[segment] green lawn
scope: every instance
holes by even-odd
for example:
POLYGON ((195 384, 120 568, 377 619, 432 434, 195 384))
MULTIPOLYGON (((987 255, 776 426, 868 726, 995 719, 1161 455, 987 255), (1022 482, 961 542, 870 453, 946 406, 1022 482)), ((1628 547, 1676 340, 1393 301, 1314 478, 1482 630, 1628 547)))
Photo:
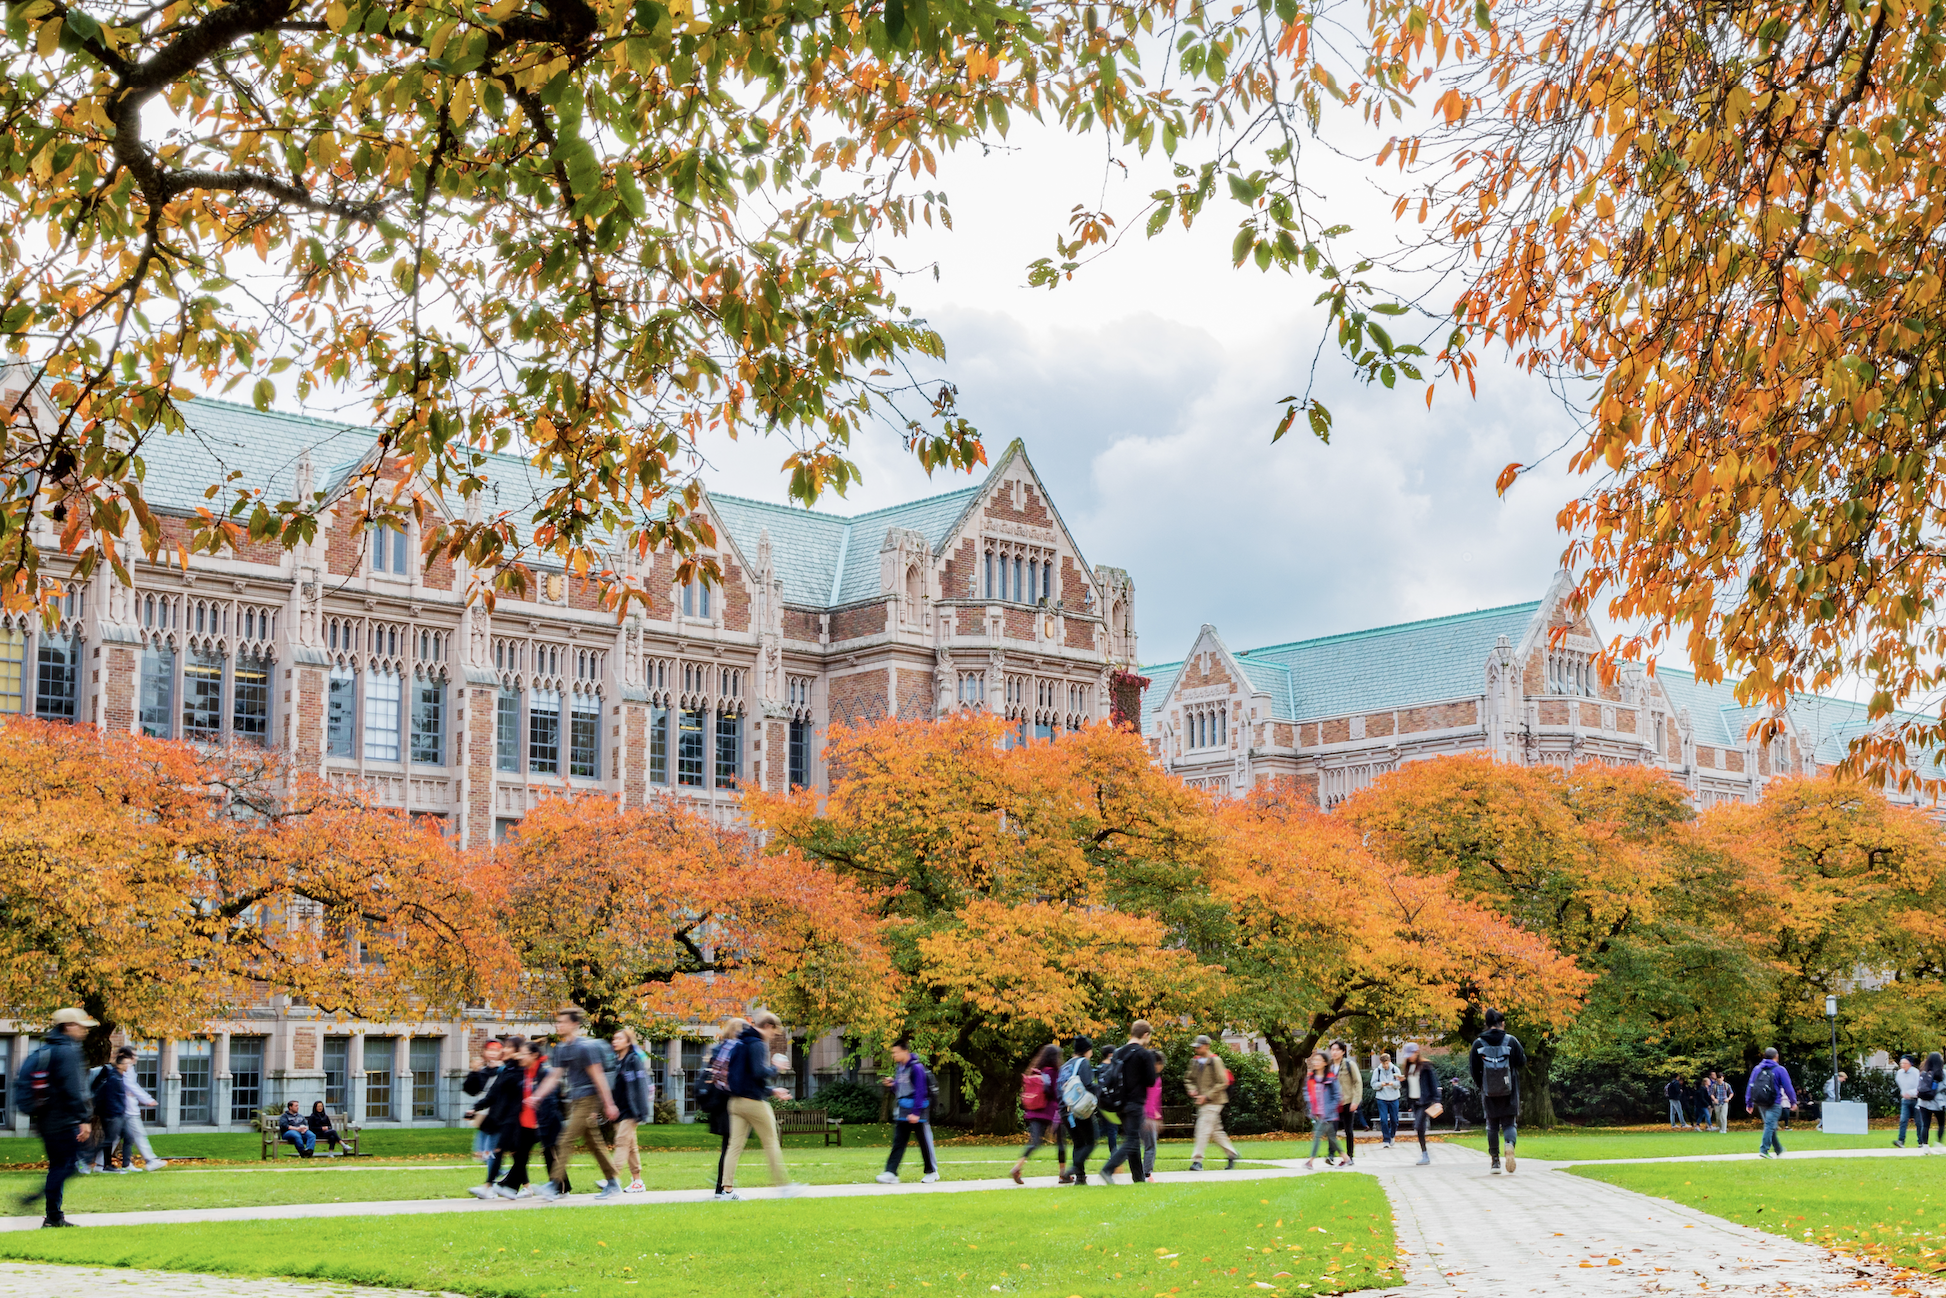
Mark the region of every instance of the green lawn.
MULTIPOLYGON (((1529 1158, 1562 1161, 1668 1158, 1689 1155, 1757 1153, 1761 1140, 1761 1128, 1733 1129, 1727 1134, 1558 1128, 1550 1132, 1522 1130, 1517 1144, 1518 1154, 1529 1158)), ((1807 1123, 1781 1134, 1788 1150, 1816 1150, 1890 1147, 1895 1132, 1874 1132, 1865 1136, 1823 1136, 1807 1123)), ((1483 1151, 1488 1147, 1483 1134, 1460 1137, 1455 1143, 1483 1151)))
POLYGON ((1688 1205, 1751 1227, 1933 1273, 1946 1271, 1946 1180, 1934 1159, 1793 1160, 1787 1158, 1760 1163, 1590 1167, 1575 1169, 1575 1174, 1688 1205))
POLYGON ((1260 1283, 1290 1293, 1338 1292, 1398 1284, 1390 1209, 1372 1177, 1338 1174, 1272 1181, 1020 1190, 898 1197, 625 1207, 599 1211, 538 1209, 482 1214, 129 1227, 0 1234, 0 1257, 254 1276, 275 1275, 517 1298, 645 1298, 680 1295, 789 1295, 796 1298, 935 1289, 944 1295, 1116 1296, 1170 1292, 1261 1292, 1260 1283))
MULTIPOLYGON (((301 1160, 290 1157, 268 1162, 173 1165, 159 1172, 78 1177, 69 1181, 65 1206, 72 1213, 109 1212, 460 1197, 483 1179, 483 1167, 463 1154, 446 1157, 423 1156, 403 1163, 379 1158, 301 1160)), ((794 1179, 816 1184, 869 1182, 885 1166, 885 1147, 788 1148, 785 1156, 794 1179)), ((645 1151, 642 1177, 649 1190, 698 1189, 714 1185, 715 1147, 689 1150, 667 1148, 645 1151)), ((995 1179, 1004 1175, 1019 1153, 1010 1146, 943 1146, 937 1152, 943 1180, 995 1179)), ((0 1215, 31 1215, 41 1209, 20 1207, 20 1196, 43 1181, 41 1172, 0 1172, 0 1215)), ((768 1170, 758 1144, 747 1145, 736 1178, 743 1187, 768 1185, 768 1170)), ((1164 1142, 1158 1152, 1158 1170, 1186 1170, 1190 1151, 1189 1142, 1164 1142)), ((585 1152, 569 1167, 577 1192, 593 1190, 599 1173, 585 1152)), ((1293 1147, 1284 1141, 1238 1145, 1243 1152, 1265 1158, 1290 1157, 1293 1147)), ((907 1181, 917 1181, 924 1168, 916 1147, 910 1147, 901 1170, 907 1181)), ((1041 1151, 1027 1169, 1031 1175, 1051 1176, 1056 1166, 1051 1151, 1041 1151)), ((545 1178, 544 1160, 537 1150, 529 1165, 535 1179, 545 1178)), ((1097 1169, 1107 1156, 1103 1149, 1092 1163, 1097 1169)))

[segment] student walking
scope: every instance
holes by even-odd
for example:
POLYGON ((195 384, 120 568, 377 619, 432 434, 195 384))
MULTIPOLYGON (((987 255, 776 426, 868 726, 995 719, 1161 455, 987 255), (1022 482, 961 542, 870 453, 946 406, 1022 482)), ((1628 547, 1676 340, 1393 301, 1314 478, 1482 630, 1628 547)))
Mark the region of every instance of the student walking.
POLYGON ((1665 1097, 1668 1104, 1669 1124, 1672 1129, 1687 1129, 1689 1125, 1683 1110, 1683 1079, 1679 1076, 1674 1078, 1665 1085, 1665 1097))
POLYGON ((1379 1062, 1373 1073, 1372 1086, 1377 1104, 1383 1149, 1392 1149, 1399 1120, 1401 1075, 1389 1053, 1381 1053, 1379 1062))
POLYGON ((615 1124, 615 1156, 618 1162, 625 1162, 632 1178, 623 1192, 636 1193, 645 1191, 637 1135, 639 1124, 653 1122, 655 1095, 649 1057, 640 1046, 633 1028, 623 1027, 614 1034, 610 1043, 617 1061, 614 1083, 614 1099, 620 1115, 615 1124))
POLYGON ((1234 1168, 1239 1154, 1223 1129, 1222 1117, 1232 1076, 1221 1058, 1215 1053, 1211 1039, 1203 1034, 1194 1040, 1194 1052, 1185 1081, 1186 1089, 1197 1106, 1190 1171, 1201 1171, 1206 1147, 1212 1140, 1227 1154, 1226 1171, 1234 1168))
POLYGON ((568 1192, 568 1165, 578 1145, 589 1149, 603 1177, 595 1197, 607 1199, 622 1193, 608 1147, 600 1134, 601 1118, 615 1122, 620 1115, 609 1089, 602 1047, 582 1036, 584 1012, 572 1006, 555 1014, 555 1026, 559 1041, 553 1054, 553 1069, 532 1098, 537 1106, 559 1087, 566 1095, 566 1111, 562 1128, 550 1162, 550 1184, 538 1192, 539 1197, 553 1200, 568 1192))
POLYGON ((1062 1110, 1072 1144, 1071 1165, 1074 1185, 1087 1185, 1086 1161, 1098 1143, 1097 1111, 1100 1099, 1100 1086, 1092 1064, 1093 1044, 1089 1036, 1077 1035, 1070 1043, 1071 1058, 1058 1075, 1062 1110))
POLYGON ((1520 1041, 1504 1029, 1504 1013, 1490 1007, 1484 1014, 1486 1029, 1473 1043, 1469 1055, 1469 1072, 1480 1094, 1486 1124, 1491 1174, 1500 1174, 1502 1164, 1501 1143, 1505 1143, 1505 1169, 1509 1175, 1516 1171, 1517 1118, 1520 1106, 1519 1076, 1528 1061, 1520 1041))
MULTIPOLYGON (((473 1113, 479 1117, 478 1130, 491 1138, 483 1183, 468 1190, 478 1199, 495 1198, 502 1170, 519 1136, 523 1115, 531 1112, 526 1105, 525 1070, 516 1060, 511 1043, 501 1042, 501 1063, 474 1104, 473 1113)), ((337 1139, 321 1101, 315 1107, 310 1119, 320 1140, 337 1139)), ((536 1114, 536 1133, 539 1128, 536 1114)))
POLYGON ((1746 1109, 1759 1113, 1763 1123, 1763 1135, 1760 1150, 1761 1157, 1782 1156, 1784 1151, 1777 1134, 1779 1118, 1786 1109, 1795 1110, 1798 1102, 1788 1072, 1777 1062, 1778 1052, 1774 1047, 1765 1047, 1761 1063, 1751 1072, 1746 1091, 1746 1109))
POLYGON ((155 1171, 167 1166, 167 1161, 157 1157, 148 1138, 141 1114, 144 1107, 156 1107, 157 1102, 138 1082, 133 1072, 138 1058, 134 1049, 124 1046, 117 1051, 113 1067, 120 1074, 125 1106, 122 1119, 123 1171, 134 1169, 133 1154, 139 1150, 143 1160, 141 1167, 134 1170, 155 1171))
POLYGON ((1120 1131, 1115 1148, 1101 1172, 1102 1184, 1113 1184, 1113 1172, 1126 1161, 1134 1183, 1146 1183, 1146 1173, 1140 1155, 1147 1092, 1155 1080, 1154 1056, 1148 1045, 1153 1030, 1147 1021, 1138 1019, 1131 1024, 1129 1040, 1114 1052, 1104 1070, 1106 1074, 1102 1088, 1103 1100, 1111 1100, 1120 1122, 1120 1131))
POLYGON ((1905 1148, 1908 1124, 1917 1125, 1917 1100, 1921 1074, 1910 1055, 1902 1055, 1893 1079, 1900 1099, 1900 1110, 1898 1136, 1893 1147, 1905 1148))
POLYGON ((535 1192, 529 1181, 529 1160, 541 1136, 537 1092, 550 1078, 550 1072, 538 1046, 525 1038, 517 1037, 510 1043, 511 1073, 501 1084, 509 1088, 507 1096, 494 1096, 497 1107, 488 1116, 500 1129, 498 1147, 504 1154, 507 1170, 493 1192, 502 1199, 532 1197, 535 1192))
POLYGON ((1439 1079, 1431 1066, 1421 1055, 1416 1043, 1406 1043, 1401 1048, 1403 1083, 1402 1099, 1412 1116, 1413 1128, 1421 1153, 1416 1165, 1425 1166, 1431 1163, 1427 1140, 1429 1122, 1443 1113, 1439 1079))
POLYGON ((1142 1130, 1142 1157, 1145 1177, 1153 1177, 1161 1123, 1162 1074, 1166 1064, 1166 1058, 1161 1052, 1152 1050, 1155 1078, 1148 1089, 1144 1102, 1144 1114, 1142 1130))
POLYGON ((43 1228, 71 1227, 63 1213, 64 1184, 75 1173, 80 1150, 92 1133, 90 1118, 91 1098, 84 1074, 80 1044, 88 1029, 99 1024, 79 1009, 65 1008, 54 1012, 44 1043, 25 1059, 14 1081, 15 1110, 27 1114, 40 1134, 48 1164, 44 1187, 21 1198, 21 1207, 45 1199, 43 1228))
POLYGON ((1921 1148, 1927 1147, 1929 1124, 1938 1128, 1941 1139, 1946 1141, 1946 1063, 1939 1052, 1932 1052, 1926 1059, 1917 1091, 1918 1123, 1918 1143, 1921 1148))
POLYGON ((1035 1151, 1052 1137, 1056 1147, 1059 1183, 1066 1184, 1070 1179, 1067 1164, 1067 1130, 1063 1118, 1060 1098, 1061 1052, 1058 1044, 1050 1043, 1040 1049, 1022 1076, 1020 1103, 1029 1131, 1029 1140, 1009 1174, 1016 1184, 1024 1184, 1022 1170, 1035 1151))
MULTIPOLYGON (((481 1066, 469 1072, 462 1084, 462 1093, 470 1097, 483 1097, 504 1069, 504 1042, 490 1037, 480 1046, 481 1066)), ((483 1121, 476 1125, 473 1146, 473 1155, 487 1166, 486 1183, 489 1187, 495 1178, 497 1139, 483 1121)), ((470 1121, 476 1117, 484 1103, 483 1098, 463 1113, 463 1119, 470 1121)))
POLYGON ((1720 1070, 1712 1070, 1706 1090, 1711 1116, 1719 1134, 1727 1134, 1728 1111, 1732 1093, 1720 1070))
POLYGON ((783 1029, 775 1013, 759 1010, 739 1036, 728 1062, 727 1074, 730 1138, 723 1155, 722 1188, 717 1198, 737 1199, 734 1183, 740 1153, 753 1130, 758 1136, 767 1160, 774 1185, 787 1188, 790 1184, 781 1151, 774 1115, 767 1098, 789 1099, 787 1091, 769 1086, 775 1070, 771 1059, 783 1029))
POLYGON ((736 1199, 734 1192, 725 1190, 724 1178, 728 1155, 730 1128, 728 1102, 730 1096, 728 1076, 729 1060, 736 1051, 742 1032, 750 1026, 743 1018, 731 1017, 725 1021, 703 1070, 698 1088, 698 1105, 707 1117, 709 1130, 720 1138, 719 1157, 716 1174, 715 1199, 736 1199))
POLYGON ((1344 1164, 1349 1165, 1355 1161, 1355 1122, 1363 1101, 1363 1083, 1362 1074, 1355 1059, 1350 1056, 1348 1044, 1341 1040, 1334 1040, 1329 1047, 1328 1062, 1338 1086, 1340 1104, 1339 1117, 1340 1130, 1345 1146, 1344 1164))
POLYGON ((881 1184, 898 1184, 898 1170, 910 1139, 916 1135, 920 1144, 924 1169, 922 1183, 936 1183, 939 1176, 929 1118, 931 1095, 931 1077, 922 1060, 911 1048, 909 1040, 902 1039, 890 1047, 895 1066, 893 1076, 883 1079, 884 1084, 894 1092, 894 1123, 893 1142, 884 1170, 874 1179, 881 1184))
POLYGON ((96 1134, 96 1146, 92 1156, 85 1156, 80 1171, 115 1171, 114 1156, 117 1145, 123 1145, 121 1173, 131 1170, 129 1153, 123 1142, 123 1130, 127 1105, 127 1096, 123 1071, 111 1065, 96 1069, 90 1081, 96 1134))
POLYGON ((1311 1153, 1304 1166, 1308 1170, 1313 1169, 1321 1140, 1327 1142, 1327 1166, 1335 1166, 1338 1161, 1339 1094, 1337 1077, 1330 1071, 1326 1055, 1315 1051, 1307 1061, 1307 1071, 1303 1083, 1305 1101, 1312 1128, 1311 1153))

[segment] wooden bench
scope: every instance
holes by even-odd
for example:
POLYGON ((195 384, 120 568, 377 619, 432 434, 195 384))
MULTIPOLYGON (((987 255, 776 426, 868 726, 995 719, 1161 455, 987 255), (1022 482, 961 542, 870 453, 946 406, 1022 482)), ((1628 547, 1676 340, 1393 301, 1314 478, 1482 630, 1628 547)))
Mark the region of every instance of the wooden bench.
POLYGON ((1161 1119, 1159 1135, 1163 1138, 1189 1136, 1194 1135, 1196 1106, 1192 1105, 1176 1106, 1161 1106, 1161 1119))
POLYGON ((830 1118, 826 1110, 780 1110, 775 1114, 780 1135, 807 1134, 821 1134, 826 1147, 836 1144, 842 1147, 842 1120, 830 1118))
MULTIPOLYGON (((284 1143, 280 1140, 279 1125, 282 1112, 260 1115, 258 1122, 261 1139, 260 1159, 267 1160, 280 1156, 284 1143)), ((361 1129, 351 1123, 347 1113, 330 1113, 330 1118, 344 1152, 347 1156, 358 1156, 361 1129)), ((291 1146, 292 1152, 296 1153, 296 1146, 291 1146)))

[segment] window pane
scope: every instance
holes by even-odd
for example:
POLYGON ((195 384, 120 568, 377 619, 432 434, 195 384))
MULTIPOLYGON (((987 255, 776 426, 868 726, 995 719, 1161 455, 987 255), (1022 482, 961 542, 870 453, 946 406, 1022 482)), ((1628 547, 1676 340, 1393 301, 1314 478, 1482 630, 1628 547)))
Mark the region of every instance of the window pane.
POLYGON ((665 707, 654 707, 650 709, 649 749, 649 778, 651 783, 664 785, 669 784, 668 743, 669 710, 665 707))
POLYGON ((142 663, 140 724, 143 734, 151 737, 168 739, 173 737, 173 691, 175 658, 171 649, 149 649, 144 651, 142 663))
POLYGON ((267 741, 270 703, 270 662, 265 658, 240 656, 236 661, 233 672, 232 737, 239 742, 262 745, 267 741))
POLYGON ((718 714, 716 729, 715 783, 717 788, 733 788, 741 776, 741 717, 736 715, 718 714))
POLYGON ((354 756, 356 707, 356 673, 348 667, 336 666, 330 673, 328 689, 327 724, 327 755, 348 758, 354 756))
POLYGON ((178 1069, 181 1075, 180 1120, 184 1125, 208 1125, 213 1122, 212 1105, 212 1042, 206 1039, 183 1040, 177 1043, 178 1069))
POLYGON ((580 695, 574 695, 571 714, 569 772, 573 778, 599 779, 599 700, 580 695))
POLYGON ((37 686, 35 694, 36 714, 43 718, 53 720, 74 721, 76 710, 80 642, 72 635, 42 635, 39 646, 37 686))
POLYGON ((698 599, 698 615, 706 618, 710 616, 710 588, 705 584, 701 584, 698 599))
POLYGON ((560 771, 560 694, 556 691, 534 690, 529 695, 529 772, 538 775, 558 775, 560 771))
POLYGON ((994 556, 990 553, 985 556, 985 598, 990 599, 994 598, 994 556))
POLYGON ((376 572, 384 572, 388 570, 388 555, 389 529, 375 525, 371 529, 371 558, 372 570, 376 572))
POLYGON ((682 598, 683 614, 687 616, 693 616, 695 611, 695 583, 691 582, 684 585, 682 598))
POLYGON ((499 693, 496 705, 496 769, 507 772, 518 772, 520 767, 519 708, 518 692, 503 688, 499 693))
POLYGON ((704 713, 699 710, 684 710, 679 713, 678 751, 678 783, 683 786, 700 787, 704 786, 704 713))
POLYGON ((400 754, 400 722, 402 679, 396 671, 369 672, 365 684, 364 737, 364 757, 369 760, 398 761, 400 754))
POLYGON ((24 632, 10 628, 0 628, 0 713, 19 713, 24 710, 25 702, 24 684, 24 662, 27 642, 24 632))
POLYGON ((347 1079, 348 1075, 350 1038, 345 1037, 327 1037, 324 1042, 323 1065, 325 1076, 325 1101, 327 1110, 335 1113, 344 1111, 348 1104, 347 1079))
POLYGON ((435 1038, 414 1038, 409 1043, 409 1063, 412 1076, 412 1117, 417 1118, 429 1118, 437 1116, 437 1098, 438 1070, 441 1041, 435 1038))
MULTIPOLYGON (((152 1098, 160 1099, 160 1043, 152 1040, 138 1043, 135 1048, 137 1053, 134 1071, 136 1082, 152 1098)), ((145 1123, 158 1122, 158 1106, 151 1105, 142 1107, 141 1116, 145 1123)))
POLYGON ((259 1036, 232 1036, 230 1046, 231 1100, 230 1121, 247 1122, 255 1119, 262 1104, 263 1064, 266 1038, 259 1036))
POLYGON ((392 542, 393 562, 393 572, 403 575, 407 572, 407 536, 403 530, 394 530, 392 542))
POLYGON ((365 1119, 390 1120, 392 1116, 392 1102, 394 1055, 394 1039, 387 1037, 365 1037, 362 1065, 365 1076, 365 1119))
POLYGON ((411 759, 414 763, 440 765, 444 763, 443 751, 445 686, 443 682, 418 681, 416 687, 412 722, 411 759))
POLYGON ((1016 556, 1013 562, 1012 588, 1014 601, 1019 603, 1022 599, 1022 560, 1016 556))
POLYGON ((217 654, 193 649, 186 658, 183 673, 184 694, 182 714, 183 738, 190 741, 215 742, 221 738, 223 659, 217 654))
POLYGON ((808 787, 810 783, 810 723, 800 720, 790 722, 789 743, 789 784, 794 787, 808 787))

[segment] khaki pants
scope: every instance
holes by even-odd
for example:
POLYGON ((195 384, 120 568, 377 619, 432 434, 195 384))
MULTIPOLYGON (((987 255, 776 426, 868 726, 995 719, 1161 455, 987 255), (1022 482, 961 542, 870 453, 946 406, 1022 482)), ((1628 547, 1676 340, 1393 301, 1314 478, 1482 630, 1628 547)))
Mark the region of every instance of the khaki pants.
POLYGON ((773 1110, 767 1102, 733 1096, 728 1102, 730 1134, 723 1161, 723 1189, 734 1188, 737 1164, 747 1139, 753 1129, 758 1135, 767 1159, 773 1184, 780 1186, 788 1184, 788 1174, 783 1161, 773 1110))
POLYGON ((567 1166, 578 1145, 585 1144, 592 1154, 605 1181, 617 1179, 609 1150, 599 1134, 602 1116, 599 1097, 587 1096, 572 1102, 557 1145, 552 1167, 553 1179, 558 1183, 566 1179, 567 1166))
POLYGON ((1207 1103, 1197 1106, 1194 1130, 1194 1143, 1192 1153, 1192 1163, 1200 1163, 1211 1139, 1231 1157, 1237 1157, 1237 1151, 1225 1133, 1221 1123, 1223 1104, 1207 1103))
POLYGON ((637 1120, 621 1119, 615 1125, 616 1138, 613 1154, 618 1163, 625 1162, 633 1180, 640 1180, 641 1164, 636 1134, 637 1120))

